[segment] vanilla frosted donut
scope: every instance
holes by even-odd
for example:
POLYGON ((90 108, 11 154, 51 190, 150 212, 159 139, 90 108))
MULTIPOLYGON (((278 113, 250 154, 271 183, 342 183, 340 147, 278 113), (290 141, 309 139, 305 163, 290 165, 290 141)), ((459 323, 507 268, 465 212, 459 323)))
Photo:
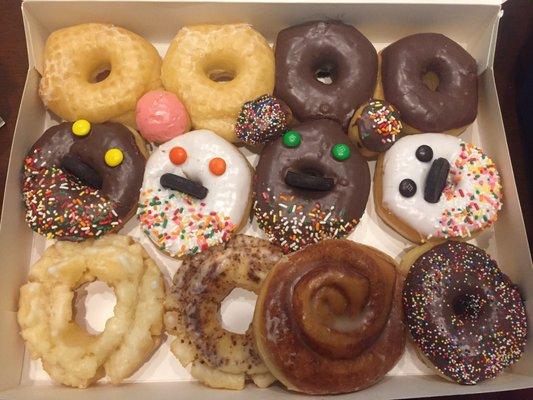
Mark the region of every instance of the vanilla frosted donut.
POLYGON ((178 257, 195 254, 211 246, 230 240, 231 234, 245 224, 248 217, 251 200, 251 190, 252 170, 246 159, 237 148, 211 131, 205 130, 198 130, 184 134, 161 145, 151 156, 147 162, 139 204, 138 215, 143 230, 160 249, 172 256, 178 257))
POLYGON ((386 222, 410 240, 417 242, 422 242, 434 238, 467 238, 478 232, 491 226, 497 218, 497 213, 502 207, 502 188, 499 174, 493 161, 478 148, 453 136, 442 134, 427 133, 423 135, 415 135, 403 137, 378 159, 375 176, 375 197, 378 213, 386 222))

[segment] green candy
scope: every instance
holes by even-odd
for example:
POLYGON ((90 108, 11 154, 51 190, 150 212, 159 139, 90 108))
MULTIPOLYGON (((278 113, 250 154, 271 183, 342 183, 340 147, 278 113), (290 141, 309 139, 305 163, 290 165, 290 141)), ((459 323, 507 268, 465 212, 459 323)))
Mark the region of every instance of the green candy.
POLYGON ((293 130, 289 130, 284 134, 282 139, 283 141, 283 145, 287 147, 292 148, 298 147, 301 143, 302 137, 301 139, 301 134, 298 132, 293 130))
POLYGON ((335 145, 334 145, 331 151, 333 158, 339 161, 343 161, 349 158, 350 156, 350 149, 348 145, 344 144, 337 144, 335 145))

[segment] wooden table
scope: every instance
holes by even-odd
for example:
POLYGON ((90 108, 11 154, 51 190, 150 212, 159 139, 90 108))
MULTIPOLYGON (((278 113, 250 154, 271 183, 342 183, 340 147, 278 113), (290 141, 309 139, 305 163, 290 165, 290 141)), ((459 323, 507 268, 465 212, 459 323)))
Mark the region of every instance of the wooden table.
MULTIPOLYGON (((533 0, 509 0, 504 5, 504 16, 501 21, 495 63, 495 71, 499 97, 518 190, 531 248, 533 240, 533 159, 526 145, 525 134, 533 135, 532 129, 522 133, 517 117, 516 108, 516 83, 515 76, 519 51, 528 42, 529 46, 533 46, 533 0)), ((7 122, 0 130, 0 205, 3 198, 4 187, 11 143, 27 68, 27 58, 20 6, 22 0, 0 0, 0 116, 7 122)), ((439 397, 440 400, 462 399, 467 400, 524 400, 533 397, 533 389, 527 390, 466 396, 439 397)))

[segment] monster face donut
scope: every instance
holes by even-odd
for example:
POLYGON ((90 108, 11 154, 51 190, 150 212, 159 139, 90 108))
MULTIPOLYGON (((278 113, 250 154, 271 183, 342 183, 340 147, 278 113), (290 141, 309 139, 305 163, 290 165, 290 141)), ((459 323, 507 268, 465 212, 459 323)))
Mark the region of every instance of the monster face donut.
POLYGON ((364 102, 370 99, 376 85, 378 65, 377 53, 371 43, 354 27, 338 21, 317 21, 302 24, 285 29, 278 34, 275 48, 276 70, 276 78, 275 95, 287 103, 295 115, 296 119, 301 121, 324 118, 336 120, 346 130, 354 111, 364 102))
POLYGON ((528 330, 525 306, 518 290, 486 252, 470 244, 451 241, 436 245, 426 244, 408 252, 402 262, 405 268, 410 268, 407 276, 403 293, 403 302, 407 325, 424 361, 433 366, 443 377, 460 384, 471 385, 497 376, 505 368, 515 363, 521 356, 525 348, 528 330))
POLYGON ((39 92, 45 106, 65 120, 72 121, 83 118, 98 123, 110 120, 124 123, 130 126, 135 126, 135 117, 134 112, 137 101, 146 92, 160 87, 161 59, 155 47, 148 41, 136 34, 125 29, 110 24, 88 23, 57 30, 51 34, 45 43, 43 77, 40 83, 39 92))
POLYGON ((346 236, 355 228, 365 209, 370 189, 370 178, 368 164, 349 141, 339 124, 330 120, 316 120, 297 125, 278 139, 265 147, 258 162, 254 184, 254 212, 260 227, 265 231, 272 241, 282 246, 285 252, 294 251, 306 245, 328 238, 340 238, 346 236))
POLYGON ((183 101, 190 115, 193 129, 209 129, 229 141, 236 142, 235 123, 243 104, 265 94, 271 94, 274 88, 274 58, 273 51, 263 36, 246 24, 228 24, 224 25, 200 25, 183 27, 172 41, 163 61, 161 76, 165 88, 174 93, 183 101))
POLYGON ((139 202, 138 215, 141 227, 158 248, 172 256, 179 257, 198 253, 212 246, 229 240, 231 235, 246 223, 251 202, 251 189, 252 169, 238 149, 211 131, 197 130, 179 136, 158 147, 148 160, 139 202))
POLYGON ((385 99, 397 107, 405 124, 406 133, 435 132, 459 135, 477 116, 477 68, 475 59, 457 43, 441 34, 431 33, 423 33, 406 37, 390 45, 381 52, 381 82, 385 99))
POLYGON ((26 210, 26 221, 33 230, 40 234, 61 240, 79 241, 91 237, 98 237, 110 231, 117 231, 132 216, 135 211, 145 166, 144 143, 125 126, 117 123, 91 124, 85 120, 80 120, 73 123, 63 123, 47 130, 35 143, 24 160, 22 194, 26 210))
POLYGON ((453 136, 441 134, 423 134, 403 137, 383 155, 379 158, 375 173, 375 198, 377 211, 382 219, 401 234, 413 242, 422 242, 435 238, 467 238, 488 227, 497 219, 497 212, 502 208, 502 190, 499 174, 493 161, 478 148, 453 136))

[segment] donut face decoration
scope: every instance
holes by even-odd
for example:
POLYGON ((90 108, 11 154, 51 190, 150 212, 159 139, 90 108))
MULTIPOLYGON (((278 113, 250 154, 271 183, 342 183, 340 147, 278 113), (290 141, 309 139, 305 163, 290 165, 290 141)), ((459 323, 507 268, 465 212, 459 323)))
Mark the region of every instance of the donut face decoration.
POLYGON ((142 229, 159 248, 174 257, 196 254, 209 247, 229 240, 231 234, 239 227, 246 217, 251 191, 251 169, 247 161, 238 149, 211 131, 205 130, 197 130, 180 136, 161 145, 151 156, 148 161, 139 203, 138 214, 142 229))
POLYGON ((134 214, 144 171, 145 160, 130 130, 123 125, 117 123, 91 124, 85 120, 79 120, 73 123, 64 123, 50 128, 39 138, 25 158, 23 171, 22 194, 26 209, 26 221, 31 228, 38 233, 54 239, 77 241, 100 236, 108 232, 117 230, 134 214))
POLYGON ((254 183, 254 212, 260 228, 264 230, 272 241, 280 245, 285 252, 293 251, 326 238, 338 238, 346 236, 354 229, 363 213, 367 202, 370 186, 370 177, 367 163, 351 143, 339 124, 330 120, 317 120, 307 122, 294 127, 264 149, 256 169, 256 177, 254 183))
POLYGON ((384 156, 382 184, 383 190, 383 206, 425 238, 454 238, 469 237, 473 233, 491 226, 497 218, 497 213, 502 207, 502 191, 499 174, 493 161, 478 148, 455 137, 449 135, 428 133, 423 135, 411 135, 400 139, 384 156))

